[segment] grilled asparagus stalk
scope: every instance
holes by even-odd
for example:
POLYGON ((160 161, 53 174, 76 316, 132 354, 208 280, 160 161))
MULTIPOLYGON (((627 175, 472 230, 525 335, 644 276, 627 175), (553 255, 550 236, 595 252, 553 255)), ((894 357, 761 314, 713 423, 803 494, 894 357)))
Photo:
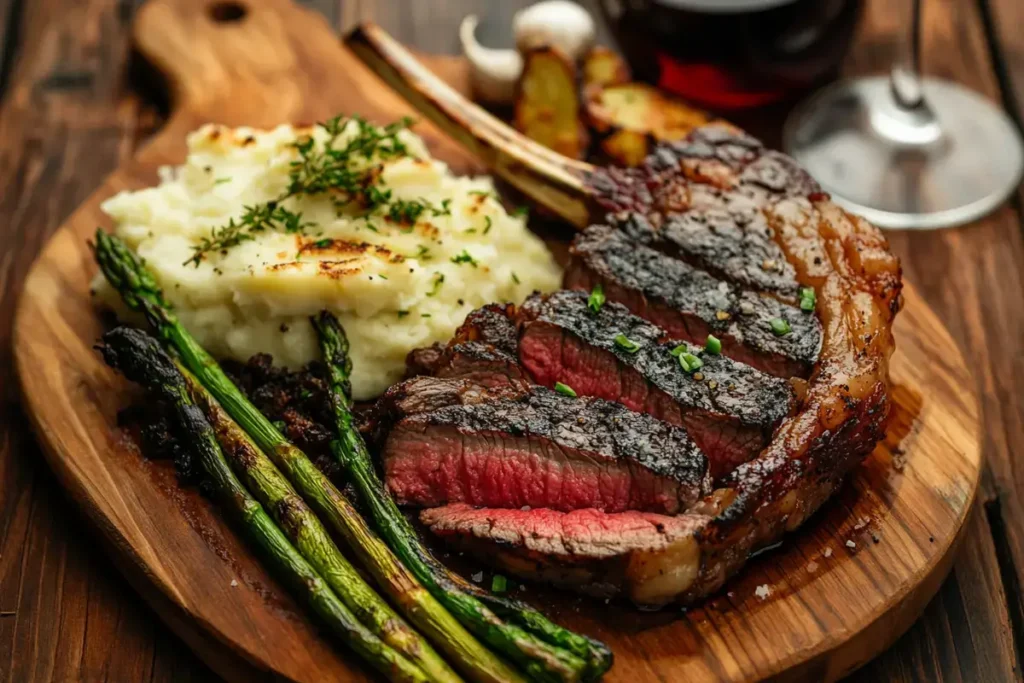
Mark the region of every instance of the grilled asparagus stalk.
POLYGON ((452 683, 461 679, 441 658, 421 635, 410 627, 364 580, 338 549, 315 514, 297 493, 277 468, 189 371, 177 363, 193 401, 202 408, 215 433, 229 463, 248 489, 270 513, 298 550, 361 621, 383 641, 415 663, 434 681, 452 683))
MULTIPOLYGON (((217 363, 184 328, 173 314, 153 276, 121 240, 98 229, 95 238, 95 257, 106 278, 119 293, 128 307, 143 314, 159 337, 176 352, 182 363, 286 476, 294 487, 325 523, 339 533, 354 552, 358 553, 377 583, 416 627, 449 656, 449 660, 472 680, 500 683, 525 681, 520 674, 482 644, 420 584, 373 533, 351 504, 301 450, 289 443, 228 378, 217 363)), ((534 640, 526 633, 528 645, 534 640)))
MULTIPOLYGON (((529 630, 586 662, 585 678, 597 678, 609 668, 612 662, 611 651, 601 643, 558 626, 527 605, 493 595, 466 582, 435 560, 419 540, 415 532, 385 489, 374 468, 365 443, 355 427, 344 389, 348 384, 351 363, 348 354, 348 341, 337 319, 328 311, 310 319, 317 333, 324 361, 328 365, 330 395, 337 426, 337 437, 331 444, 332 453, 342 465, 373 515, 378 529, 420 581, 454 612, 472 618, 490 611, 529 630)), ((511 651, 508 656, 519 658, 522 653, 511 651)))
POLYGON ((424 683, 434 680, 415 663, 385 643, 362 624, 308 561, 299 553, 257 500, 245 488, 228 465, 213 428, 190 396, 186 380, 155 339, 141 331, 128 328, 116 328, 105 335, 101 349, 107 363, 168 402, 172 408, 174 424, 185 446, 202 468, 218 501, 245 529, 253 543, 259 547, 278 574, 287 584, 339 638, 379 671, 393 681, 424 683))

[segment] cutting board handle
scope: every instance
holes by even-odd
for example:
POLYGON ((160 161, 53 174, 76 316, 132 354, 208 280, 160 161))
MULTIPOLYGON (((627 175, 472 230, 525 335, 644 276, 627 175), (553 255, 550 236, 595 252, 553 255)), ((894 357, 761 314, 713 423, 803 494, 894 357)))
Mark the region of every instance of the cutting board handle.
POLYGON ((303 117, 310 79, 331 77, 329 68, 310 75, 309 65, 332 63, 341 49, 337 36, 323 17, 288 0, 149 0, 138 12, 133 26, 132 37, 139 52, 167 77, 171 91, 173 113, 169 128, 193 129, 197 124, 210 121, 231 125, 270 126, 281 122, 312 123, 303 117))

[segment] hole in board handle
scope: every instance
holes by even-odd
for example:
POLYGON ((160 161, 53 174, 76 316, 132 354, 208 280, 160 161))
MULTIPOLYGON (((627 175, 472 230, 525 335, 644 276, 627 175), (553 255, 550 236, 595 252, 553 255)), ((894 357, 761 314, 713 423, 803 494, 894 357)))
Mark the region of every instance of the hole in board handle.
POLYGON ((217 23, 235 23, 244 19, 248 13, 248 8, 241 3, 227 0, 210 5, 208 10, 210 18, 217 23))

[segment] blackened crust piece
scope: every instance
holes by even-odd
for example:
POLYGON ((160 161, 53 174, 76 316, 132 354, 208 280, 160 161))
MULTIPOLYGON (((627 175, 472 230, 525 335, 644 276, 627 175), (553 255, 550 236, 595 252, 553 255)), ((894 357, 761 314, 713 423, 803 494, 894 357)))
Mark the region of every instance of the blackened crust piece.
POLYGON ((548 509, 519 510, 475 508, 461 504, 421 511, 420 520, 433 533, 499 567, 514 567, 517 574, 601 597, 616 597, 626 585, 627 595, 638 602, 644 602, 645 595, 631 593, 645 586, 629 584, 631 565, 642 564, 645 556, 671 553, 688 556, 693 567, 699 551, 694 535, 708 520, 699 515, 668 516, 634 511, 607 513, 592 509, 561 512, 548 509))
POLYGON ((629 212, 611 215, 608 220, 632 240, 689 263, 700 269, 748 290, 772 294, 788 304, 799 300, 799 288, 794 271, 773 236, 773 232, 763 214, 758 209, 737 207, 671 214, 661 219, 657 215, 654 221, 641 214, 629 212))
POLYGON ((608 300, 619 302, 635 314, 661 327, 672 337, 702 345, 709 333, 722 340, 724 355, 779 377, 809 377, 821 345, 821 326, 814 314, 783 303, 773 297, 742 290, 684 262, 633 242, 621 232, 609 226, 590 226, 575 239, 570 251, 571 260, 563 281, 567 288, 589 291, 600 283, 608 300), (792 331, 779 335, 772 329, 772 320, 786 320, 792 331))
POLYGON ((674 514, 692 504, 710 489, 706 460, 683 430, 609 402, 595 399, 571 398, 536 385, 515 396, 507 387, 498 394, 465 381, 420 378, 396 392, 405 407, 381 410, 395 415, 415 404, 428 406, 425 410, 404 416, 389 430, 382 454, 387 484, 400 503, 431 507, 456 502, 492 507, 547 507, 564 510, 592 507, 608 511, 647 510, 674 514), (431 395, 425 401, 414 398, 425 391, 431 395))
POLYGON ((520 362, 534 381, 549 387, 560 381, 572 387, 578 394, 611 400, 685 428, 709 459, 713 477, 720 477, 757 454, 767 443, 775 426, 794 408, 796 399, 790 381, 776 378, 725 357, 708 353, 691 344, 687 350, 703 359, 704 364, 698 373, 686 373, 671 352, 680 342, 666 341, 664 331, 636 316, 617 303, 608 302, 596 313, 589 309, 587 292, 565 290, 545 296, 533 295, 520 308, 520 362), (614 340, 619 333, 638 347, 627 350, 614 340))
POLYGON ((407 376, 426 375, 457 379, 467 379, 489 386, 494 386, 525 381, 516 359, 517 351, 516 327, 511 318, 515 309, 512 305, 490 304, 471 312, 447 346, 436 345, 423 349, 414 349, 407 358, 407 376))

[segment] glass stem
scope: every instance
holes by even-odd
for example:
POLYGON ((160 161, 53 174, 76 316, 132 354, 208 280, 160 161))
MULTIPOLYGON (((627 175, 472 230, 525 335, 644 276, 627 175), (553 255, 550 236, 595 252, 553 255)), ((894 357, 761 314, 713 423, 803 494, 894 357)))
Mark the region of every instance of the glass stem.
POLYGON ((912 0, 908 34, 901 47, 901 52, 890 72, 890 85, 893 96, 898 106, 906 110, 916 110, 924 107, 924 97, 921 82, 920 62, 922 29, 922 0, 912 0))

